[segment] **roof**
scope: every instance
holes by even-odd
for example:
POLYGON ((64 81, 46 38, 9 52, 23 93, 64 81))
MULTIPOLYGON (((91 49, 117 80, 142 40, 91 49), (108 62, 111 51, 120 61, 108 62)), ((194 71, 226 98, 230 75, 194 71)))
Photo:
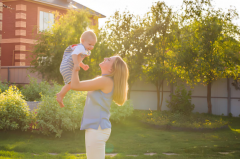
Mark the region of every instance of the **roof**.
POLYGON ((79 9, 88 9, 90 12, 90 14, 98 16, 100 18, 105 18, 106 16, 91 9, 83 5, 71 0, 32 0, 34 1, 43 3, 52 5, 68 9, 71 5, 79 9))

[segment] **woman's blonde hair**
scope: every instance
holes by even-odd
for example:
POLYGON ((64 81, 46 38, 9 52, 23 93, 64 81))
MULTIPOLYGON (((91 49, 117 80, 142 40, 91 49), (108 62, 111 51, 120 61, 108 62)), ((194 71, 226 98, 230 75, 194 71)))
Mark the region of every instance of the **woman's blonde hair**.
POLYGON ((113 77, 114 82, 114 86, 113 99, 117 105, 123 105, 126 100, 127 100, 128 86, 128 81, 129 73, 127 64, 125 62, 120 56, 116 55, 116 58, 112 66, 112 73, 107 76, 113 77))

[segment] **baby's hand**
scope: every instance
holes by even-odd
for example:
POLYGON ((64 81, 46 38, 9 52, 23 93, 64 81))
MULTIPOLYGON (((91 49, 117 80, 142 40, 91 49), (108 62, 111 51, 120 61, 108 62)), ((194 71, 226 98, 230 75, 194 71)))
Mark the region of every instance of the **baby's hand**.
POLYGON ((84 69, 83 70, 87 71, 89 68, 89 66, 82 63, 80 63, 80 67, 84 69))
POLYGON ((80 69, 81 68, 77 65, 74 65, 73 71, 74 70, 75 71, 79 71, 80 69))

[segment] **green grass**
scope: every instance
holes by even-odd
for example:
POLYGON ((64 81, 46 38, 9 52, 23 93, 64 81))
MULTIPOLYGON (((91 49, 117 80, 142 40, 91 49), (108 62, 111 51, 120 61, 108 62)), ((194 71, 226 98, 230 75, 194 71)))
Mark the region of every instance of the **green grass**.
MULTIPOLYGON (((119 153, 114 159, 122 158, 127 159, 135 158, 142 159, 154 159, 163 158, 170 159, 174 158, 181 159, 191 158, 198 159, 202 158, 207 159, 224 158, 240 158, 240 131, 234 131, 229 129, 216 131, 216 132, 186 132, 156 129, 149 126, 138 121, 134 118, 129 118, 119 123, 112 123, 112 132, 106 147, 106 153, 119 153), (165 152, 170 152, 180 154, 176 156, 167 156, 161 153, 165 152), (143 154, 148 152, 153 152, 158 154, 150 157, 143 154), (232 152, 231 154, 223 155, 217 152, 232 152), (125 155, 140 155, 137 157, 128 157, 125 155)), ((24 159, 33 158, 52 158, 50 159, 67 158, 72 159, 79 158, 86 159, 86 155, 74 155, 70 153, 85 153, 84 136, 84 131, 79 131, 73 132, 64 132, 61 138, 56 138, 53 136, 46 136, 36 133, 16 131, 0 131, 0 158, 20 158, 24 159), (59 155, 53 156, 47 153, 59 153, 59 155), (39 154, 36 156, 32 154, 39 154)), ((240 129, 240 118, 229 118, 230 122, 230 126, 234 129, 240 129)), ((105 158, 111 158, 110 156, 105 158)))

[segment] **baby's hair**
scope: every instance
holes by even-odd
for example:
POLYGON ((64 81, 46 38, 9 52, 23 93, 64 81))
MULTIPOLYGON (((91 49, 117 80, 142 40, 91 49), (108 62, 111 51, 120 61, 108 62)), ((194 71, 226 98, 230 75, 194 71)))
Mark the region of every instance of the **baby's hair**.
POLYGON ((95 33, 91 30, 86 30, 88 31, 83 32, 80 38, 80 43, 82 38, 83 40, 84 38, 84 40, 89 38, 90 37, 97 41, 97 38, 95 33))

